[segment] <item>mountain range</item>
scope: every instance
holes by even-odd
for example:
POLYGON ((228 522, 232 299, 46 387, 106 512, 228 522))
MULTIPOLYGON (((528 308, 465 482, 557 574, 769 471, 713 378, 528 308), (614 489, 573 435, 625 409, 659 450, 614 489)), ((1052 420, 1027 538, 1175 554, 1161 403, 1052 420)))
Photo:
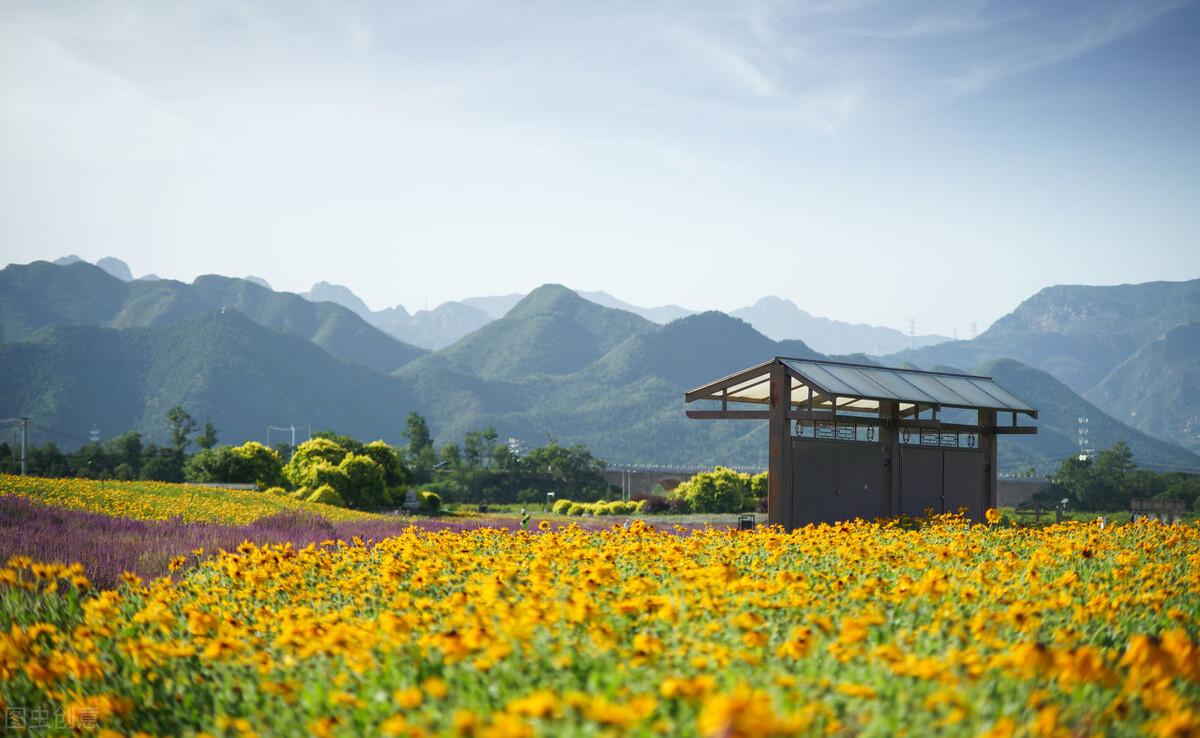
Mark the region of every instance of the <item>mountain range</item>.
MULTIPOLYGON (((444 303, 433 310, 423 310, 411 315, 401 306, 374 312, 351 290, 344 286, 319 282, 302 296, 314 301, 330 301, 351 309, 369 322, 402 341, 435 350, 448 346, 491 321, 503 317, 527 295, 519 293, 487 297, 476 297, 444 303)), ((852 324, 812 315, 802 310, 789 300, 769 295, 750 306, 730 312, 733 316, 743 319, 765 335, 776 340, 786 340, 801 337, 815 349, 828 354, 882 354, 949 341, 948 337, 933 335, 908 336, 895 329, 864 324, 852 324)), ((676 305, 641 307, 621 300, 606 292, 575 290, 577 295, 600 306, 626 311, 658 324, 665 324, 698 312, 676 305)))
POLYGON ((926 368, 937 365, 968 367, 996 358, 1012 358, 1048 372, 1083 397, 1104 408, 1121 421, 1200 453, 1200 342, 1196 325, 1200 320, 1200 279, 1178 282, 1159 282, 1112 286, 1054 286, 1039 291, 972 341, 954 341, 882 357, 883 363, 912 365, 926 368))
MULTIPOLYGON (((31 415, 37 435, 71 445, 95 423, 106 437, 134 427, 159 441, 166 436, 165 409, 180 403, 198 418, 211 418, 226 442, 264 438, 266 425, 309 425, 399 443, 405 414, 414 409, 426 415, 439 441, 458 440, 469 430, 492 424, 501 433, 536 445, 550 438, 585 444, 601 457, 623 462, 765 464, 765 427, 755 421, 692 422, 683 415, 682 391, 776 355, 819 357, 825 355, 799 340, 775 341, 739 318, 713 311, 686 315, 663 325, 632 312, 603 306, 559 285, 544 285, 507 307, 497 299, 489 307, 500 314, 445 348, 429 352, 395 340, 348 306, 272 291, 248 280, 205 275, 192 283, 124 281, 89 263, 34 263, 0 270, 0 416, 31 415)), ((1164 290, 1191 300, 1183 282, 1135 286, 1156 294, 1113 301, 1084 291, 1080 305, 1160 305, 1159 314, 1141 311, 1095 349, 1116 362, 1084 397, 1045 367, 1075 367, 1092 334, 1109 330, 1103 319, 1084 331, 1063 315, 1063 295, 1035 296, 997 324, 1006 330, 895 355, 882 362, 958 368, 990 375, 1041 410, 1038 436, 1007 436, 1001 446, 1001 468, 1048 468, 1076 450, 1076 418, 1087 415, 1094 447, 1126 440, 1140 463, 1161 468, 1200 468, 1200 457, 1162 437, 1162 429, 1196 421, 1186 408, 1196 397, 1198 330, 1189 310, 1158 294, 1164 290), (1072 335, 1057 356, 1043 334, 1052 327, 1054 335, 1072 335), (1139 344, 1139 339, 1177 321, 1183 322, 1139 344), (1053 308, 1049 316, 1035 316, 1039 302, 1053 308), (1047 347, 1045 356, 1029 351, 1028 343, 1047 347), (997 350, 1004 335, 1013 344, 997 350)))
POLYGON ((45 262, 9 266, 0 271, 0 342, 20 341, 46 325, 94 325, 117 328, 166 326, 214 310, 234 310, 267 327, 284 331, 308 340, 341 359, 385 372, 398 368, 426 351, 400 341, 367 323, 347 308, 328 302, 314 303, 290 293, 276 292, 248 280, 212 275, 200 276, 190 284, 169 280, 123 280, 94 265, 81 261, 58 265, 45 262))

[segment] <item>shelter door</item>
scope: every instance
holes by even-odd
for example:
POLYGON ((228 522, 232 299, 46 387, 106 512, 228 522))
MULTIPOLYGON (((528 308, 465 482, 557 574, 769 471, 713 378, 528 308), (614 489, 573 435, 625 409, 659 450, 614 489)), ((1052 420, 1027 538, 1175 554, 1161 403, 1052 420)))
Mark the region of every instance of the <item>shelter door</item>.
POLYGON ((860 517, 868 520, 887 515, 887 479, 880 444, 800 439, 792 439, 792 513, 788 528, 823 522, 831 523, 860 517))
POLYGON ((981 521, 984 512, 985 464, 984 454, 977 450, 911 446, 901 447, 900 456, 901 491, 900 496, 900 513, 917 517, 930 508, 936 513, 955 512, 961 507, 967 508, 968 518, 981 521))
POLYGON ((923 515, 925 510, 931 509, 936 513, 943 512, 943 450, 939 448, 909 447, 901 447, 901 461, 900 467, 901 479, 900 513, 912 517, 923 515))
POLYGON ((984 457, 982 453, 975 451, 946 449, 944 453, 944 486, 945 512, 955 512, 960 508, 967 508, 967 518, 978 521, 984 518, 985 503, 983 498, 985 486, 984 457))

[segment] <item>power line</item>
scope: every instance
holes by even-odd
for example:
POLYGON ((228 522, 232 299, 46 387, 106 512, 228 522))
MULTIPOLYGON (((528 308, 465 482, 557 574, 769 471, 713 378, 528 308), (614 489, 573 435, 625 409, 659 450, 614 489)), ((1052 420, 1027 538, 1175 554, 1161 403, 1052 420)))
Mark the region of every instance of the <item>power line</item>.
POLYGON ((290 425, 286 427, 267 425, 267 446, 271 448, 271 431, 290 432, 290 450, 289 459, 294 454, 296 446, 296 431, 298 427, 305 429, 307 438, 311 440, 311 424, 301 425, 302 426, 290 425))

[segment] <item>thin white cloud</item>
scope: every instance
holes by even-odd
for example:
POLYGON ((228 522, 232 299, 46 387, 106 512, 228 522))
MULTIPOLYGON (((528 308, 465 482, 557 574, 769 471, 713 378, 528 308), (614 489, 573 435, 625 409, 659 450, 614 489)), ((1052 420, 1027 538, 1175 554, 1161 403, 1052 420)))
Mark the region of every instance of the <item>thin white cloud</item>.
POLYGON ((1098 5, 1097 17, 1083 19, 1079 22, 1065 23, 1062 29, 1043 38, 1035 34, 1020 39, 1013 49, 1004 51, 989 59, 972 64, 966 72, 954 75, 942 81, 941 86, 955 94, 969 94, 977 92, 998 81, 1073 59, 1091 51, 1099 49, 1146 28, 1162 16, 1189 4, 1185 1, 1151 2, 1147 0, 1136 0, 1106 9, 1098 5))
POLYGON ((706 65, 723 79, 745 93, 758 97, 768 97, 776 93, 776 85, 769 75, 758 67, 742 54, 715 39, 690 30, 679 30, 674 35, 682 46, 694 53, 695 57, 706 65))

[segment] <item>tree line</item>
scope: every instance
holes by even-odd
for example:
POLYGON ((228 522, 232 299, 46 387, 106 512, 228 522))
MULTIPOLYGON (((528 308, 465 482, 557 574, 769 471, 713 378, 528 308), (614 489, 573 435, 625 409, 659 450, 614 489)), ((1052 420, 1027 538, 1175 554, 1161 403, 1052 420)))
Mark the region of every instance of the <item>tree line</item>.
MULTIPOLYGON (((379 507, 402 504, 409 489, 434 493, 441 499, 454 502, 531 503, 545 500, 549 492, 585 501, 607 498, 614 490, 603 478, 604 464, 581 445, 563 446, 551 437, 545 445, 521 452, 500 439, 494 427, 468 432, 461 441, 436 445, 424 416, 414 412, 408 415, 403 433, 408 443, 400 448, 378 441, 368 443, 330 431, 315 432, 312 438, 294 448, 285 443, 270 447, 251 441, 238 446, 218 444, 218 432, 209 420, 201 425, 181 407, 174 407, 165 414, 169 443, 161 445, 145 441, 139 433, 131 431, 102 442, 89 442, 72 452, 65 452, 52 442, 29 447, 27 472, 35 476, 176 482, 254 484, 262 489, 318 501, 362 507, 379 507)), ((0 441, 0 473, 20 473, 19 449, 0 441)))
POLYGON ((1200 475, 1181 472, 1157 472, 1137 467, 1132 452, 1123 440, 1089 458, 1071 457, 1063 461, 1058 470, 1051 475, 1051 490, 1038 496, 1038 500, 1056 503, 1065 498, 1073 508, 1091 511, 1129 511, 1132 499, 1179 500, 1190 509, 1195 509, 1200 496, 1200 475))

